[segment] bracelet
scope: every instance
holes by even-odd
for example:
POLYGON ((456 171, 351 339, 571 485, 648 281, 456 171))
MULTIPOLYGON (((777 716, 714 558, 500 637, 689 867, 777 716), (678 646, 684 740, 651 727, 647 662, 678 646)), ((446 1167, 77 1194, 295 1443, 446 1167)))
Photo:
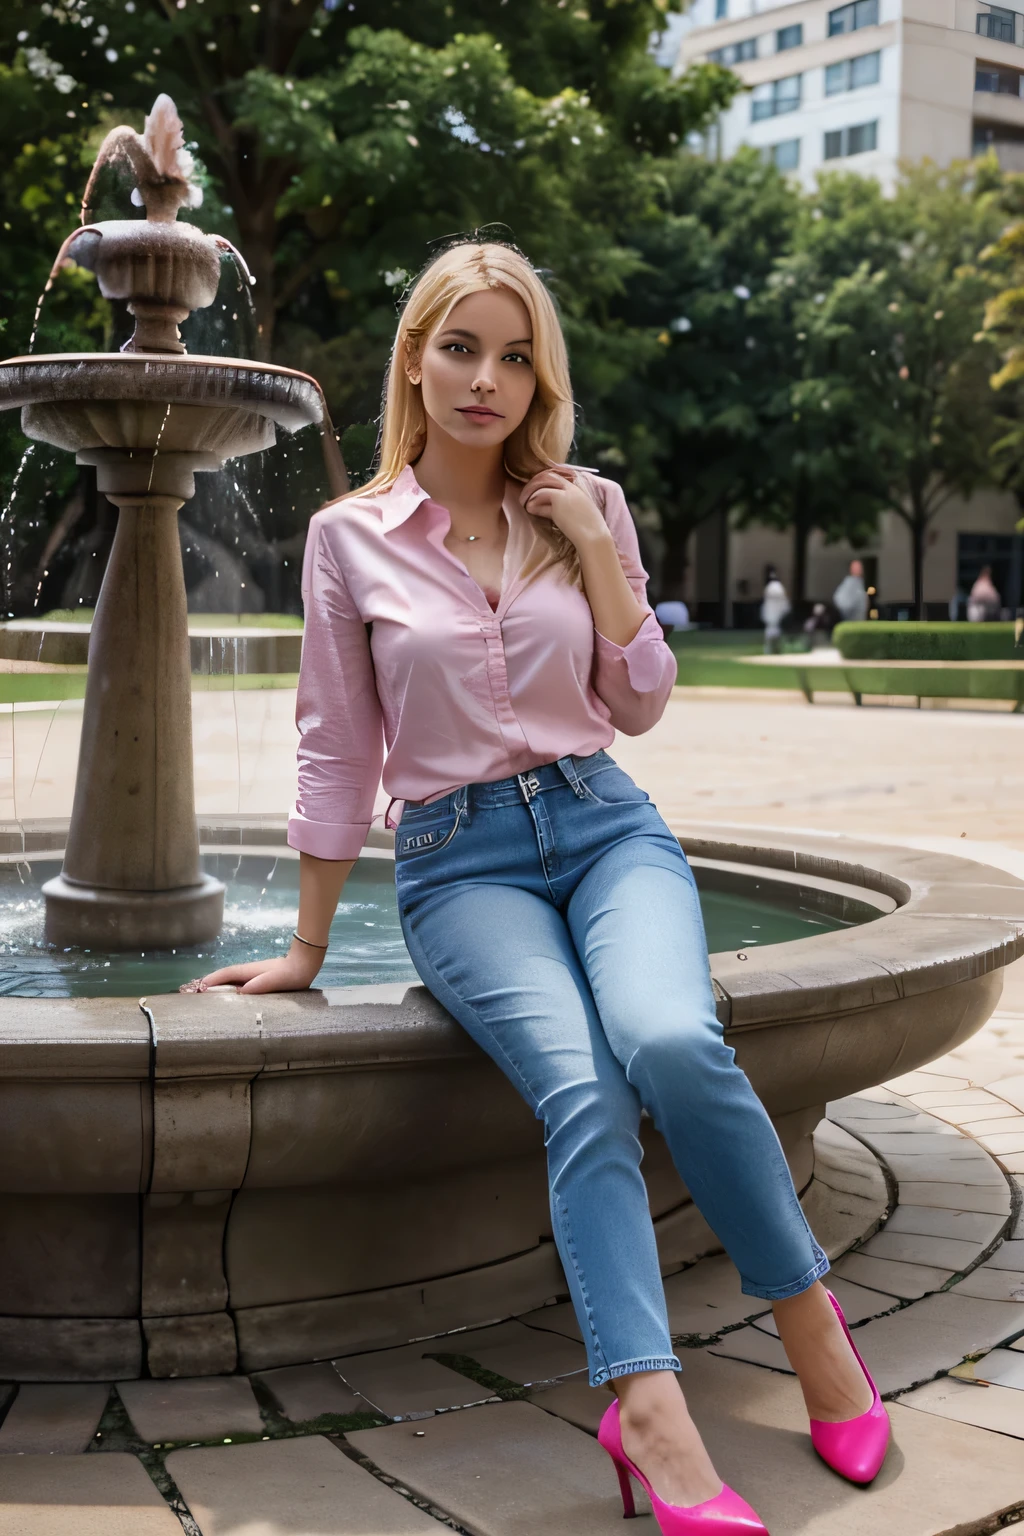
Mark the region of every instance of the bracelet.
POLYGON ((321 945, 315 944, 303 938, 298 934, 297 930, 293 930, 292 937, 303 945, 320 950, 326 951, 329 947, 328 945, 321 945))

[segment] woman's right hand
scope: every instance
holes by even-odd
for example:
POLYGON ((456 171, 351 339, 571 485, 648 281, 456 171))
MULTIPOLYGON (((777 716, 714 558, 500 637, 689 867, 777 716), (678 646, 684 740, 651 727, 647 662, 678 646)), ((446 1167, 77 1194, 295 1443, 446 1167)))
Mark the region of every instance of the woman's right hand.
POLYGON ((288 955, 225 967, 182 985, 178 990, 183 993, 199 993, 216 986, 235 986, 238 992, 248 994, 283 992, 309 989, 316 977, 325 957, 325 952, 293 940, 288 955))

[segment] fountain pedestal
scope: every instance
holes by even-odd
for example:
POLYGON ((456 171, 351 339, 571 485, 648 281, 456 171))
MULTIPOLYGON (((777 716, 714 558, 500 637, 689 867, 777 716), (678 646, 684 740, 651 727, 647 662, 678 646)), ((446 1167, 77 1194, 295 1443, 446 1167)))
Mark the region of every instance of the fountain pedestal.
POLYGON ((172 453, 163 456, 102 450, 78 454, 80 460, 97 463, 99 487, 119 510, 118 523, 93 622, 76 789, 62 875, 47 883, 46 937, 52 943, 131 949, 183 947, 215 937, 222 923, 224 886, 201 872, 194 804, 190 673, 186 599, 176 513, 194 490, 193 469, 206 467, 203 454, 172 453))

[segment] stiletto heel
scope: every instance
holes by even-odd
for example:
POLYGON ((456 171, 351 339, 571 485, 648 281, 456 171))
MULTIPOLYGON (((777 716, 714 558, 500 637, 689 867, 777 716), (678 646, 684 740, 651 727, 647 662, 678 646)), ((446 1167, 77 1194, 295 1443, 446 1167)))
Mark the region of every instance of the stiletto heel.
POLYGON ((625 1519, 636 1514, 630 1478, 634 1478, 647 1492, 662 1536, 720 1536, 770 1536, 753 1509, 729 1487, 725 1486, 716 1498, 688 1507, 669 1505, 660 1499, 645 1476, 623 1450, 618 1400, 606 1410, 599 1427, 598 1440, 615 1464, 623 1499, 625 1519))
POLYGON ((635 1504, 630 1475, 626 1467, 618 1462, 614 1462, 618 1478, 625 1519, 634 1518, 636 1514, 635 1504))
POLYGON ((890 1436, 890 1421, 873 1380, 854 1343, 840 1305, 832 1293, 826 1291, 855 1357, 873 1393, 873 1403, 865 1413, 849 1420, 833 1422, 810 1419, 810 1429, 812 1444, 819 1455, 833 1470, 854 1483, 869 1484, 878 1473, 884 1461, 890 1436))

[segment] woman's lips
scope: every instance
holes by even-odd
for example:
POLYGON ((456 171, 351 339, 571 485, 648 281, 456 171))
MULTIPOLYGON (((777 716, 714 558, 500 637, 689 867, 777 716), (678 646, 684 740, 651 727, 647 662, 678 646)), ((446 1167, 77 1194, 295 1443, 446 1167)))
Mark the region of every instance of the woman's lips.
POLYGON ((456 408, 460 414, 473 418, 481 420, 496 419, 504 419, 500 414, 486 407, 475 407, 456 408))

